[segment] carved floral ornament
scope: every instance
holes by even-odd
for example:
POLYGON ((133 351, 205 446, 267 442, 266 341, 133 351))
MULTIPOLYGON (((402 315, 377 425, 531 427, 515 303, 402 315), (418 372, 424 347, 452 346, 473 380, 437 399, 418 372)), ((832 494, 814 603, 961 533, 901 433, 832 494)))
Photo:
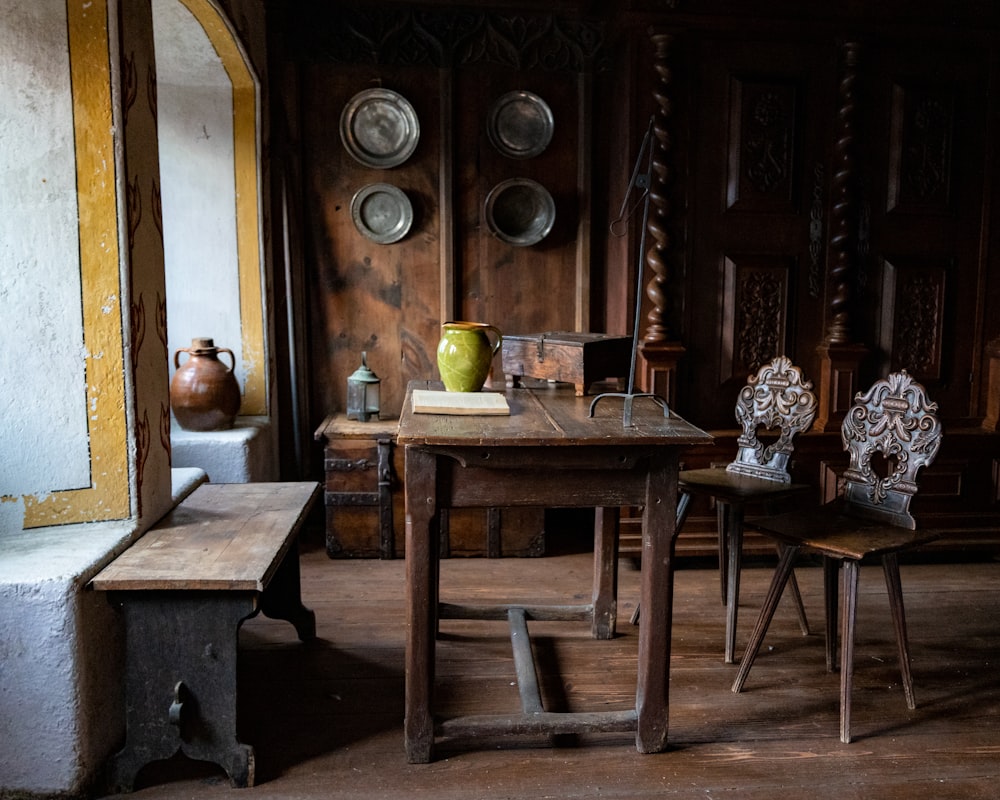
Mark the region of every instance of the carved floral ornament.
POLYGON ((794 437, 813 423, 817 408, 817 399, 812 390, 812 381, 804 380, 800 369, 794 366, 787 356, 778 356, 749 378, 738 399, 736 407, 736 417, 744 430, 738 441, 738 446, 752 448, 757 465, 768 465, 778 456, 788 456, 792 451, 794 437), (762 425, 768 429, 780 430, 779 438, 766 448, 757 437, 756 431, 762 425))
POLYGON ((307 58, 346 64, 429 65, 437 67, 486 63, 507 65, 515 69, 539 69, 559 71, 598 71, 608 68, 605 47, 605 25, 602 21, 561 18, 550 14, 509 14, 481 11, 449 10, 405 10, 368 4, 338 4, 316 15, 303 14, 299 19, 303 50, 307 58))
POLYGON ((903 370, 875 383, 866 393, 859 393, 842 426, 842 441, 850 456, 850 465, 844 476, 846 480, 865 485, 869 501, 876 505, 884 503, 891 493, 913 495, 916 491, 916 476, 920 468, 929 464, 934 460, 940 445, 942 430, 937 414, 938 405, 928 400, 923 386, 903 370), (881 477, 871 464, 875 454, 881 454, 889 468, 886 477, 881 477))

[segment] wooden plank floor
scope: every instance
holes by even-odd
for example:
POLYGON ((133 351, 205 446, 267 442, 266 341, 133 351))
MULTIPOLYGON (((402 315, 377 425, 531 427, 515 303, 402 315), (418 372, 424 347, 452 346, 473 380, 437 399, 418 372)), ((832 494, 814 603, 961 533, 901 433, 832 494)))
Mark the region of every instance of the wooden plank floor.
MULTIPOLYGON (((242 739, 256 746, 258 786, 245 792, 247 798, 297 798, 481 800, 508 798, 838 798, 996 798, 1000 785, 1000 562, 982 557, 949 564, 905 564, 903 574, 918 710, 907 711, 899 681, 883 580, 877 565, 862 570, 854 701, 854 743, 844 746, 838 739, 838 676, 824 671, 820 569, 810 566, 797 570, 815 634, 802 637, 790 605, 781 607, 743 694, 730 693, 735 667, 722 663, 724 620, 715 568, 694 562, 677 572, 669 752, 639 756, 630 735, 608 734, 581 739, 486 742, 476 748, 445 742, 430 765, 407 765, 402 740, 404 625, 404 561, 331 560, 318 548, 303 553, 303 601, 317 612, 319 641, 303 647, 288 624, 257 617, 243 627, 240 674, 242 739)), ((611 642, 593 641, 579 624, 539 623, 531 627, 548 708, 609 709, 633 705, 636 629, 627 623, 638 592, 638 572, 627 560, 621 563, 619 636, 611 642)), ((518 703, 505 624, 444 622, 438 662, 439 700, 446 711, 506 711, 518 703)), ((567 552, 535 559, 451 559, 442 565, 442 599, 506 599, 511 585, 523 600, 587 602, 592 563, 588 553, 567 552)), ((134 800, 237 798, 219 768, 175 758, 142 771, 134 800)), ((745 569, 738 647, 742 647, 771 573, 764 563, 745 569)))

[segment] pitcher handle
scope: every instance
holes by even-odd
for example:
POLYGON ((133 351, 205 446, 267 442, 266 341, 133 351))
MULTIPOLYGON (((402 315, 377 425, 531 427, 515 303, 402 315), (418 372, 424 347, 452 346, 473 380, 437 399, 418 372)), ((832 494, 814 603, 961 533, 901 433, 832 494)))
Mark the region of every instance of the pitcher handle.
POLYGON ((217 356, 221 356, 221 354, 226 353, 229 355, 231 363, 230 362, 229 371, 232 372, 235 370, 235 357, 231 349, 225 348, 217 348, 217 356))
POLYGON ((496 335, 497 339, 491 350, 491 356, 494 356, 501 347, 503 336, 502 332, 496 326, 487 324, 485 327, 489 330, 493 331, 496 335))

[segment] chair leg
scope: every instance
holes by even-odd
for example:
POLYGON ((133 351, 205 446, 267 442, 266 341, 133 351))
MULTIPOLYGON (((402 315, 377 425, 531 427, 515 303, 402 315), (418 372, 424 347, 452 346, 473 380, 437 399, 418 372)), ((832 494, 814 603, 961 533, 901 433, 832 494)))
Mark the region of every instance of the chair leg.
MULTIPOLYGON (((684 522, 688 515, 692 498, 691 494, 682 491, 679 495, 676 510, 675 536, 680 533, 684 522)), ((641 606, 638 602, 630 618, 630 624, 634 625, 638 625, 640 617, 641 606)))
POLYGON ((786 546, 782 548, 778 565, 756 623, 754 627, 742 659, 738 673, 732 687, 734 694, 741 691, 760 648, 768 627, 776 609, 785 585, 791 573, 799 550, 798 546, 786 546))
POLYGON ((836 672, 838 625, 838 572, 840 564, 838 560, 825 556, 823 560, 824 580, 825 638, 826 660, 826 667, 828 672, 836 672))
POLYGON ((842 742, 851 743, 851 700, 853 680, 854 643, 859 575, 859 563, 853 560, 844 560, 842 569, 843 595, 841 646, 841 691, 840 704, 841 708, 840 737, 842 742))
MULTIPOLYGON (((789 587, 792 593, 792 597, 798 619, 801 632, 804 637, 810 635, 810 630, 802 596, 794 570, 789 579, 789 587)), ((766 515, 770 515, 780 513, 780 509, 776 508, 774 503, 765 502, 764 507, 764 511, 766 515)), ((781 549, 780 543, 775 543, 776 551, 780 557, 781 549)))
POLYGON ((883 567, 889 600, 891 613, 896 633, 901 675, 906 703, 908 708, 912 710, 916 708, 916 703, 909 657, 908 641, 898 561, 896 553, 891 553, 883 556, 883 567))
POLYGON ((681 492, 678 498, 676 512, 676 518, 675 529, 678 534, 680 532, 689 512, 692 499, 692 495, 685 492, 681 492))
POLYGON ((727 577, 724 601, 726 605, 726 633, 724 662, 730 664, 735 663, 735 644, 739 602, 744 526, 744 507, 740 504, 719 504, 728 506, 727 519, 727 528, 724 538, 720 528, 720 537, 727 540, 728 561, 726 573, 727 577))
POLYGON ((734 508, 728 503, 718 500, 716 502, 719 570, 720 577, 721 601, 723 605, 728 607, 729 601, 729 567, 732 541, 729 533, 734 523, 734 508))
POLYGON ((794 570, 789 577, 789 587, 792 593, 792 597, 796 607, 796 611, 801 631, 803 636, 810 635, 809 623, 806 614, 802 597, 794 570))

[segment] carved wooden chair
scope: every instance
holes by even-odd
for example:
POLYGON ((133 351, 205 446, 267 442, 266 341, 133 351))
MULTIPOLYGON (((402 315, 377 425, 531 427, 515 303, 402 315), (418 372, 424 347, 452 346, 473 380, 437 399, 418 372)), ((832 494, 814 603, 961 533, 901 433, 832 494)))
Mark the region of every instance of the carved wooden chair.
POLYGON ((911 710, 915 705, 897 553, 935 539, 938 532, 918 529, 908 506, 917 489, 917 472, 935 459, 942 435, 936 404, 928 401, 923 387, 902 370, 876 382, 867 392, 858 394, 842 425, 843 446, 849 453, 849 466, 844 474, 845 496, 834 503, 803 511, 795 511, 763 520, 758 527, 781 543, 782 555, 732 688, 735 693, 742 689, 759 650, 796 557, 802 548, 823 555, 826 617, 826 649, 827 669, 834 672, 836 656, 837 587, 835 582, 838 564, 842 570, 841 645, 841 741, 851 742, 851 700, 855 622, 858 597, 859 564, 864 558, 878 556, 882 561, 897 641, 905 700, 911 710))
MULTIPOLYGON (((767 512, 779 503, 808 489, 805 484, 792 484, 788 468, 796 434, 811 427, 818 406, 811 382, 804 380, 801 371, 785 356, 778 356, 749 377, 747 385, 741 390, 736 406, 736 417, 742 428, 735 460, 726 467, 681 471, 679 475, 678 528, 684 523, 693 496, 709 496, 716 502, 722 599, 727 611, 726 620, 725 662, 733 664, 740 588, 745 509, 748 504, 762 504, 767 512), (763 429, 777 432, 777 439, 766 445, 757 435, 763 429)), ((797 584, 792 574, 792 588, 803 635, 810 633, 797 584)))

